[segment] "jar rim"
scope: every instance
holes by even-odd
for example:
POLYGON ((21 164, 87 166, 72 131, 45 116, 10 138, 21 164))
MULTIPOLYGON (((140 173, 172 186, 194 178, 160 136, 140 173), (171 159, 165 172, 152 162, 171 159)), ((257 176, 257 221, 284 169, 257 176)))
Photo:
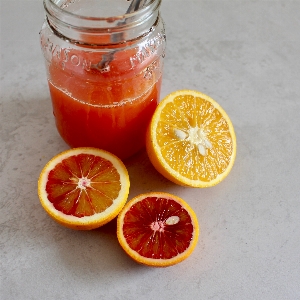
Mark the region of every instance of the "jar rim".
POLYGON ((57 0, 43 0, 44 7, 46 12, 47 16, 56 19, 61 22, 74 27, 80 22, 80 28, 99 28, 103 29, 119 27, 125 24, 130 23, 136 23, 138 20, 147 18, 151 14, 160 6, 162 0, 151 0, 144 6, 136 11, 131 12, 113 16, 105 17, 100 17, 88 16, 82 15, 68 11, 56 4, 57 0))
POLYGON ((146 3, 145 7, 131 13, 121 15, 114 17, 87 17, 89 16, 75 14, 57 5, 60 0, 43 0, 46 14, 46 21, 53 32, 58 36, 70 42, 91 45, 101 45, 126 43, 127 42, 143 36, 152 31, 159 17, 159 8, 162 0, 151 0, 146 3))

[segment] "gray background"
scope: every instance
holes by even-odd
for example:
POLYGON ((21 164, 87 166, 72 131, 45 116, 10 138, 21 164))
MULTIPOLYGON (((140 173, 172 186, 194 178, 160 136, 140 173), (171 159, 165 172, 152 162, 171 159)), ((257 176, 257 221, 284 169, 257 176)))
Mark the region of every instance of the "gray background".
POLYGON ((116 238, 114 222, 92 232, 78 232, 63 228, 50 219, 41 206, 37 194, 37 179, 42 168, 51 157, 68 148, 55 130, 42 55, 40 50, 38 33, 43 21, 44 14, 41 0, 0 0, 1 48, 0 78, 1 82, 0 141, 0 299, 10 299, 164 299, 269 299, 300 299, 300 194, 299 175, 300 81, 300 1, 267 1, 163 0, 161 11, 166 24, 168 46, 166 55, 162 97, 173 91, 185 88, 199 90, 209 95, 221 104, 231 118, 236 130, 238 149, 235 165, 226 180, 213 188, 197 189, 178 187, 162 177, 153 169, 144 151, 126 162, 131 178, 130 198, 140 193, 150 191, 167 191, 184 198, 196 212, 201 226, 201 235, 196 249, 188 259, 180 264, 166 269, 155 269, 138 265, 128 257, 119 246, 116 238))

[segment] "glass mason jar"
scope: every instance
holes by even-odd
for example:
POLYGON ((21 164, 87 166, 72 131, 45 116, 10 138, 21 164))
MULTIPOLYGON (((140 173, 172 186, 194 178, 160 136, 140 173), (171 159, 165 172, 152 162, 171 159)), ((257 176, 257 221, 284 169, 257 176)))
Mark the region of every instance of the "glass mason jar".
POLYGON ((95 147, 107 150, 124 159, 134 154, 144 146, 145 132, 152 115, 159 101, 162 76, 162 72, 166 41, 164 26, 159 11, 161 0, 89 0, 44 0, 44 6, 46 13, 46 18, 40 33, 41 47, 44 55, 51 98, 57 129, 61 136, 70 147, 95 147))

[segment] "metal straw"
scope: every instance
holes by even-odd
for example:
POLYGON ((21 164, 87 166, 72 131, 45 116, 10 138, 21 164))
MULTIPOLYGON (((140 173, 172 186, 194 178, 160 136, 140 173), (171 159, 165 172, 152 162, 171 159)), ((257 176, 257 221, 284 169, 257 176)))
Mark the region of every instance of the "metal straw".
POLYGON ((133 0, 130 5, 126 12, 126 14, 133 12, 138 10, 144 6, 147 0, 133 0))
MULTIPOLYGON (((104 54, 101 61, 95 65, 92 65, 92 69, 96 69, 103 73, 109 71, 109 63, 113 60, 114 54, 118 51, 116 50, 114 51, 112 51, 107 54, 104 54)), ((141 8, 146 4, 147 0, 132 0, 126 12, 126 14, 129 14, 140 9, 141 8)), ((127 21, 122 21, 117 24, 120 25, 125 24, 123 23, 127 21)))

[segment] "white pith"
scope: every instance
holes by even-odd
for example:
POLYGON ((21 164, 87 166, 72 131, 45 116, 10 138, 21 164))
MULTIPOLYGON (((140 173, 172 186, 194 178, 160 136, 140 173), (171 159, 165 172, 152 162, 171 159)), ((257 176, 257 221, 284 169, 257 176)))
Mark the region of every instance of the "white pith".
POLYGON ((180 220, 181 219, 177 216, 172 216, 170 217, 164 221, 155 221, 150 224, 150 227, 155 233, 156 231, 163 232, 166 225, 173 225, 177 224, 180 220))
POLYGON ((88 187, 90 187, 91 181, 90 179, 86 177, 83 177, 78 179, 77 187, 83 190, 84 190, 88 187))
POLYGON ((183 130, 176 128, 175 127, 174 132, 176 136, 179 140, 185 140, 189 142, 193 145, 196 146, 199 152, 202 156, 206 156, 207 154, 207 150, 212 148, 212 144, 209 139, 208 140, 207 134, 203 128, 201 127, 195 126, 197 127, 191 127, 187 130, 183 130))

